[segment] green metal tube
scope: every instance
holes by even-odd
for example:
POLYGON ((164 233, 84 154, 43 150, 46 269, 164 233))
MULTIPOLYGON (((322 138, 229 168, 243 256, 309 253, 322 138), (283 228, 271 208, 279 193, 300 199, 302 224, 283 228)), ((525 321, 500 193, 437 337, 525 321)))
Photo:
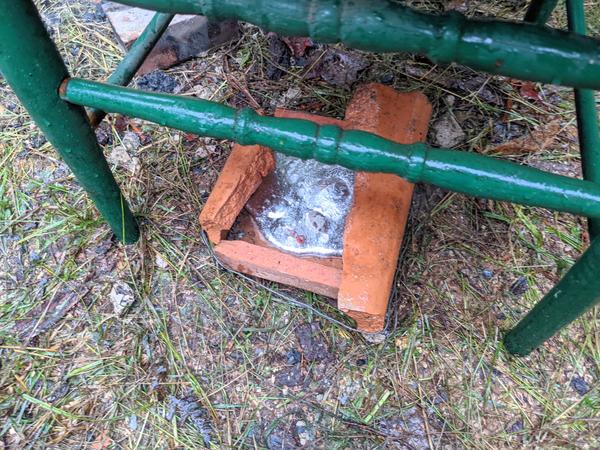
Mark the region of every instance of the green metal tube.
MULTIPOLYGON (((578 133, 582 162, 583 174, 585 179, 596 183, 600 183, 600 132, 598 124, 598 116, 594 91, 587 89, 575 89, 575 100, 578 128, 578 133)), ((586 34, 585 12, 582 0, 567 0, 567 11, 569 27, 572 32, 584 35, 586 34)), ((600 220, 589 219, 589 230, 592 238, 600 234, 600 220)))
POLYGON ((524 18, 524 21, 536 24, 536 25, 541 26, 545 25, 551 15, 557 4, 559 0, 532 0, 524 18))
POLYGON ((600 238, 596 238, 587 250, 562 279, 506 336, 504 342, 507 349, 510 353, 518 355, 526 355, 556 333, 560 329, 576 319, 589 309, 600 302, 600 278, 598 270, 600 259, 600 238))
POLYGON ((146 92, 79 79, 69 79, 62 89, 62 98, 79 105, 85 105, 144 119, 166 126, 197 134, 236 141, 244 145, 259 144, 292 156, 315 159, 328 164, 338 164, 354 170, 394 173, 413 182, 421 181, 466 194, 542 207, 600 218, 600 186, 587 181, 552 174, 532 168, 478 154, 444 149, 433 149, 422 143, 408 145, 398 144, 370 133, 354 130, 344 131, 334 125, 318 126, 312 121, 261 116, 249 109, 237 110, 215 102, 179 96, 146 92))
POLYGON ((0 23, 0 71, 51 144, 55 147, 74 173, 80 183, 88 193, 117 236, 124 242, 129 243, 135 242, 139 236, 137 224, 113 177, 96 139, 83 108, 64 101, 58 96, 58 89, 62 81, 68 77, 68 72, 56 48, 52 42, 36 9, 31 0, 0 0, 0 9, 2 16, 0 23))
POLYGON ((235 19, 245 21, 285 35, 308 36, 322 43, 342 42, 350 47, 377 52, 407 51, 427 55, 432 61, 442 63, 457 62, 486 72, 524 79, 584 88, 600 89, 600 41, 591 38, 526 23, 515 23, 467 18, 455 12, 438 15, 427 14, 383 0, 118 0, 122 3, 173 13, 201 14, 218 19, 235 19))
MULTIPOLYGON (((118 85, 124 86, 128 85, 139 68, 143 63, 169 25, 175 14, 156 13, 142 33, 133 44, 115 70, 108 79, 108 83, 118 85)), ((94 109, 89 112, 90 122, 94 128, 101 122, 106 115, 106 113, 100 110, 94 109)))

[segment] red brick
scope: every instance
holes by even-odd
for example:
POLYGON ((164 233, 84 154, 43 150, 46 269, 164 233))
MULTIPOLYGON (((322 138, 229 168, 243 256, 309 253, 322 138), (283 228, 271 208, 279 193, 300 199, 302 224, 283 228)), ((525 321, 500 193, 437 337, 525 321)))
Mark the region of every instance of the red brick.
POLYGON ((266 175, 274 169, 275 163, 271 149, 259 146, 242 146, 236 143, 209 197, 200 214, 200 222, 202 227, 206 232, 211 242, 217 244, 224 238, 244 206, 266 175))
MULTIPOLYGON (((356 320, 358 328, 364 331, 377 332, 383 330, 385 317, 412 197, 413 185, 400 177, 389 174, 359 172, 356 176, 353 205, 347 219, 344 237, 343 262, 343 271, 338 297, 338 307, 356 320)), ((425 139, 432 108, 422 93, 400 93, 388 87, 377 84, 363 86, 356 92, 346 111, 346 123, 348 127, 370 132, 400 143, 413 143, 425 139)))
POLYGON ((236 271, 296 287, 329 297, 336 298, 341 275, 340 269, 288 254, 273 248, 264 247, 237 240, 233 241, 223 240, 213 249, 221 262, 236 271))

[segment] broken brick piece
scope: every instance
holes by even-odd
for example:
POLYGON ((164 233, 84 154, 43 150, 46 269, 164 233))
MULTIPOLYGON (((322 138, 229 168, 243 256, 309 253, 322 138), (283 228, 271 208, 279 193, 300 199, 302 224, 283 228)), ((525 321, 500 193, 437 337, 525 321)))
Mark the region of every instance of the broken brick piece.
POLYGON ((267 174, 273 170, 275 166, 274 158, 271 150, 265 147, 257 146, 243 146, 236 143, 200 215, 200 223, 212 243, 217 244, 224 238, 236 219, 243 207, 267 174))
MULTIPOLYGON (((199 56, 204 52, 239 37, 239 28, 237 23, 233 21, 216 22, 199 15, 177 15, 173 18, 164 34, 159 40, 138 71, 137 75, 142 75, 157 69, 165 69, 194 57, 199 56)), ((103 1, 102 8, 115 32, 122 47, 127 50, 142 33, 153 17, 156 12, 140 8, 123 5, 110 1, 103 1)))
MULTIPOLYGON (((384 327, 386 313, 412 197, 413 184, 395 175, 388 174, 360 172, 356 174, 353 204, 346 221, 342 259, 343 272, 338 295, 338 308, 355 319, 360 330, 379 333, 384 327)), ((422 93, 400 93, 387 86, 376 84, 370 84, 361 87, 355 94, 346 111, 345 121, 348 127, 370 132, 400 143, 412 143, 425 139, 432 108, 422 93)))
POLYGON ((216 255, 222 263, 236 271, 293 286, 333 298, 337 297, 338 289, 340 282, 341 272, 339 268, 328 266, 306 259, 285 253, 277 249, 255 245, 244 241, 231 241, 223 240, 213 249, 216 255))

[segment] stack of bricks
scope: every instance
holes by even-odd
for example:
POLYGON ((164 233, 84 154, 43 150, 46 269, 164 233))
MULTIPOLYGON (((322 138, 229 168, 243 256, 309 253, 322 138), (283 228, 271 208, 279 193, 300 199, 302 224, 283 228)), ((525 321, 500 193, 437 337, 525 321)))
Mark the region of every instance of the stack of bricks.
MULTIPOLYGON (((302 257, 289 254, 271 246, 253 230, 244 238, 227 240, 228 231, 239 218, 246 203, 268 173, 274 170, 275 163, 272 151, 266 147, 235 145, 200 215, 200 222, 214 246, 215 253, 223 264, 237 271, 314 292, 337 300, 337 307, 356 320, 358 330, 365 332, 379 332, 384 329, 385 319, 412 197, 413 185, 400 177, 390 174, 358 172, 355 179, 353 204, 346 220, 342 257, 335 258, 302 257)), ((409 144, 424 140, 431 114, 431 106, 422 92, 400 93, 389 87, 378 84, 369 84, 358 89, 348 107, 343 121, 299 112, 277 110, 275 116, 310 120, 320 124, 334 124, 346 129, 357 129, 370 132, 400 143, 409 144)))

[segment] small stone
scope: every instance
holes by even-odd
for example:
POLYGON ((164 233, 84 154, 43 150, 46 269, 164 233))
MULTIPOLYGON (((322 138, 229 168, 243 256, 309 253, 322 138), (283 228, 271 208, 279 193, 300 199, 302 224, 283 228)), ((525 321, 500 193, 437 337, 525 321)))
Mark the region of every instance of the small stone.
POLYGON ((491 279, 493 277, 494 273, 491 269, 487 268, 484 268, 481 273, 482 273, 483 278, 487 280, 491 279))
POLYGON ((380 344, 384 342, 386 338, 386 334, 383 332, 379 332, 381 333, 362 333, 363 336, 366 341, 373 344, 380 344))
POLYGON ((525 134, 527 130, 524 126, 514 122, 505 123, 503 122, 499 122, 494 125, 492 132, 492 138, 491 140, 493 144, 501 144, 521 137, 525 134))
POLYGON ((199 158, 205 158, 209 156, 218 152, 218 146, 213 144, 208 144, 204 143, 200 145, 199 145, 195 152, 195 156, 199 158))
POLYGON ((177 132, 174 132, 170 133, 168 138, 170 144, 176 146, 180 144, 182 139, 181 140, 181 135, 177 132))
POLYGON ((123 282, 119 282, 114 284, 111 290, 109 297, 113 306, 114 311, 116 315, 121 315, 133 304, 135 300, 135 296, 132 288, 127 284, 123 282))
POLYGON ((106 128, 101 125, 96 129, 96 137, 99 145, 103 146, 112 143, 112 137, 109 133, 106 128))
POLYGON ((137 81, 137 86, 139 89, 153 92, 158 92, 175 93, 181 89, 181 87, 174 77, 172 77, 159 70, 156 70, 140 77, 137 81))
POLYGON ((133 151, 138 149, 141 145, 140 137, 135 133, 130 131, 128 131, 123 135, 122 139, 122 143, 128 151, 133 151))
POLYGON ((296 422, 296 433, 298 437, 298 441, 300 442, 300 445, 304 447, 310 444, 315 438, 315 433, 313 428, 307 425, 306 421, 300 420, 296 422))
POLYGON ((314 65, 312 70, 307 75, 308 78, 320 77, 328 83, 337 86, 345 86, 350 85, 356 82, 361 72, 369 66, 369 62, 357 52, 340 50, 330 47, 324 56, 319 59, 314 65))
POLYGON ((138 426, 137 416, 134 414, 132 414, 129 418, 128 424, 129 428, 133 431, 137 430, 138 426))
POLYGON ((322 361, 330 359, 331 356, 326 343, 322 337, 320 325, 316 322, 304 323, 297 327, 295 334, 304 357, 308 361, 322 361))
POLYGON ((282 94, 275 102, 273 106, 280 107, 285 107, 290 105, 295 100, 301 96, 302 92, 299 88, 295 87, 290 87, 287 91, 282 94))
POLYGON ((56 386, 52 392, 46 399, 46 402, 53 403, 60 399, 64 398, 69 392, 70 388, 68 381, 63 381, 56 386))
POLYGON ((35 134, 30 140, 30 147, 36 149, 40 147, 47 142, 46 137, 42 134, 35 134))
POLYGON ((85 12, 82 17, 83 21, 86 23, 91 23, 95 22, 100 23, 106 20, 106 16, 103 10, 100 5, 97 5, 95 9, 92 11, 85 12))
POLYGON ((305 213, 305 218, 306 222, 310 229, 312 229, 317 233, 324 233, 328 231, 329 225, 327 218, 317 211, 312 210, 305 213))
POLYGON ((214 98, 215 92, 215 87, 206 85, 199 84, 192 87, 188 92, 188 94, 192 94, 197 98, 207 100, 218 100, 214 98))
POLYGON ((436 143, 442 147, 454 147, 461 143, 465 140, 466 134, 456 120, 453 114, 448 112, 435 122, 432 126, 433 131, 436 143))
POLYGON ((451 107, 455 104, 456 98, 454 95, 447 95, 445 98, 446 105, 449 107, 451 107))
POLYGON ((166 269, 168 267, 168 263, 158 254, 156 254, 155 260, 156 266, 162 269, 166 269))
POLYGON ((570 386, 581 396, 583 396, 589 392, 590 388, 589 384, 581 377, 579 376, 574 376, 570 382, 570 386))
POLYGON ((4 106, 10 111, 13 112, 17 112, 17 111, 19 108, 19 106, 15 103, 11 101, 7 101, 4 106))
POLYGON ((387 436, 405 438, 409 448, 428 449, 429 445, 427 435, 427 426, 420 411, 415 407, 410 408, 401 412, 396 416, 389 416, 379 422, 377 426, 380 432, 387 436))
POLYGON ((275 374, 275 384, 282 386, 293 387, 301 385, 303 381, 302 373, 300 368, 297 365, 287 368, 281 370, 275 374))
POLYGON ((266 440, 267 448, 270 450, 293 450, 298 448, 296 441, 292 433, 287 429, 289 427, 278 427, 270 433, 266 440))
POLYGON ((297 364, 301 361, 302 355, 298 351, 294 349, 290 349, 286 354, 286 359, 288 364, 292 365, 296 365, 297 364))
POLYGON ((443 388, 439 388, 437 391, 437 395, 435 397, 433 402, 435 406, 440 404, 447 403, 449 399, 449 396, 447 392, 443 388))
POLYGON ((128 153, 127 149, 124 145, 120 145, 113 148, 113 149, 107 157, 107 161, 110 163, 123 168, 134 174, 138 171, 141 166, 139 158, 133 157, 128 153))
POLYGON ((34 264, 40 261, 42 258, 40 254, 33 250, 31 250, 28 255, 30 264, 34 264))
POLYGON ((520 432, 524 430, 524 425, 523 420, 519 419, 506 428, 507 433, 516 433, 520 432))
POLYGON ((511 293, 516 296, 520 296, 526 293, 529 288, 529 286, 526 278, 524 277, 520 277, 511 285, 510 290, 511 293))
POLYGON ((379 80, 381 84, 388 84, 386 85, 392 84, 395 78, 393 74, 392 73, 389 73, 382 75, 379 80))

